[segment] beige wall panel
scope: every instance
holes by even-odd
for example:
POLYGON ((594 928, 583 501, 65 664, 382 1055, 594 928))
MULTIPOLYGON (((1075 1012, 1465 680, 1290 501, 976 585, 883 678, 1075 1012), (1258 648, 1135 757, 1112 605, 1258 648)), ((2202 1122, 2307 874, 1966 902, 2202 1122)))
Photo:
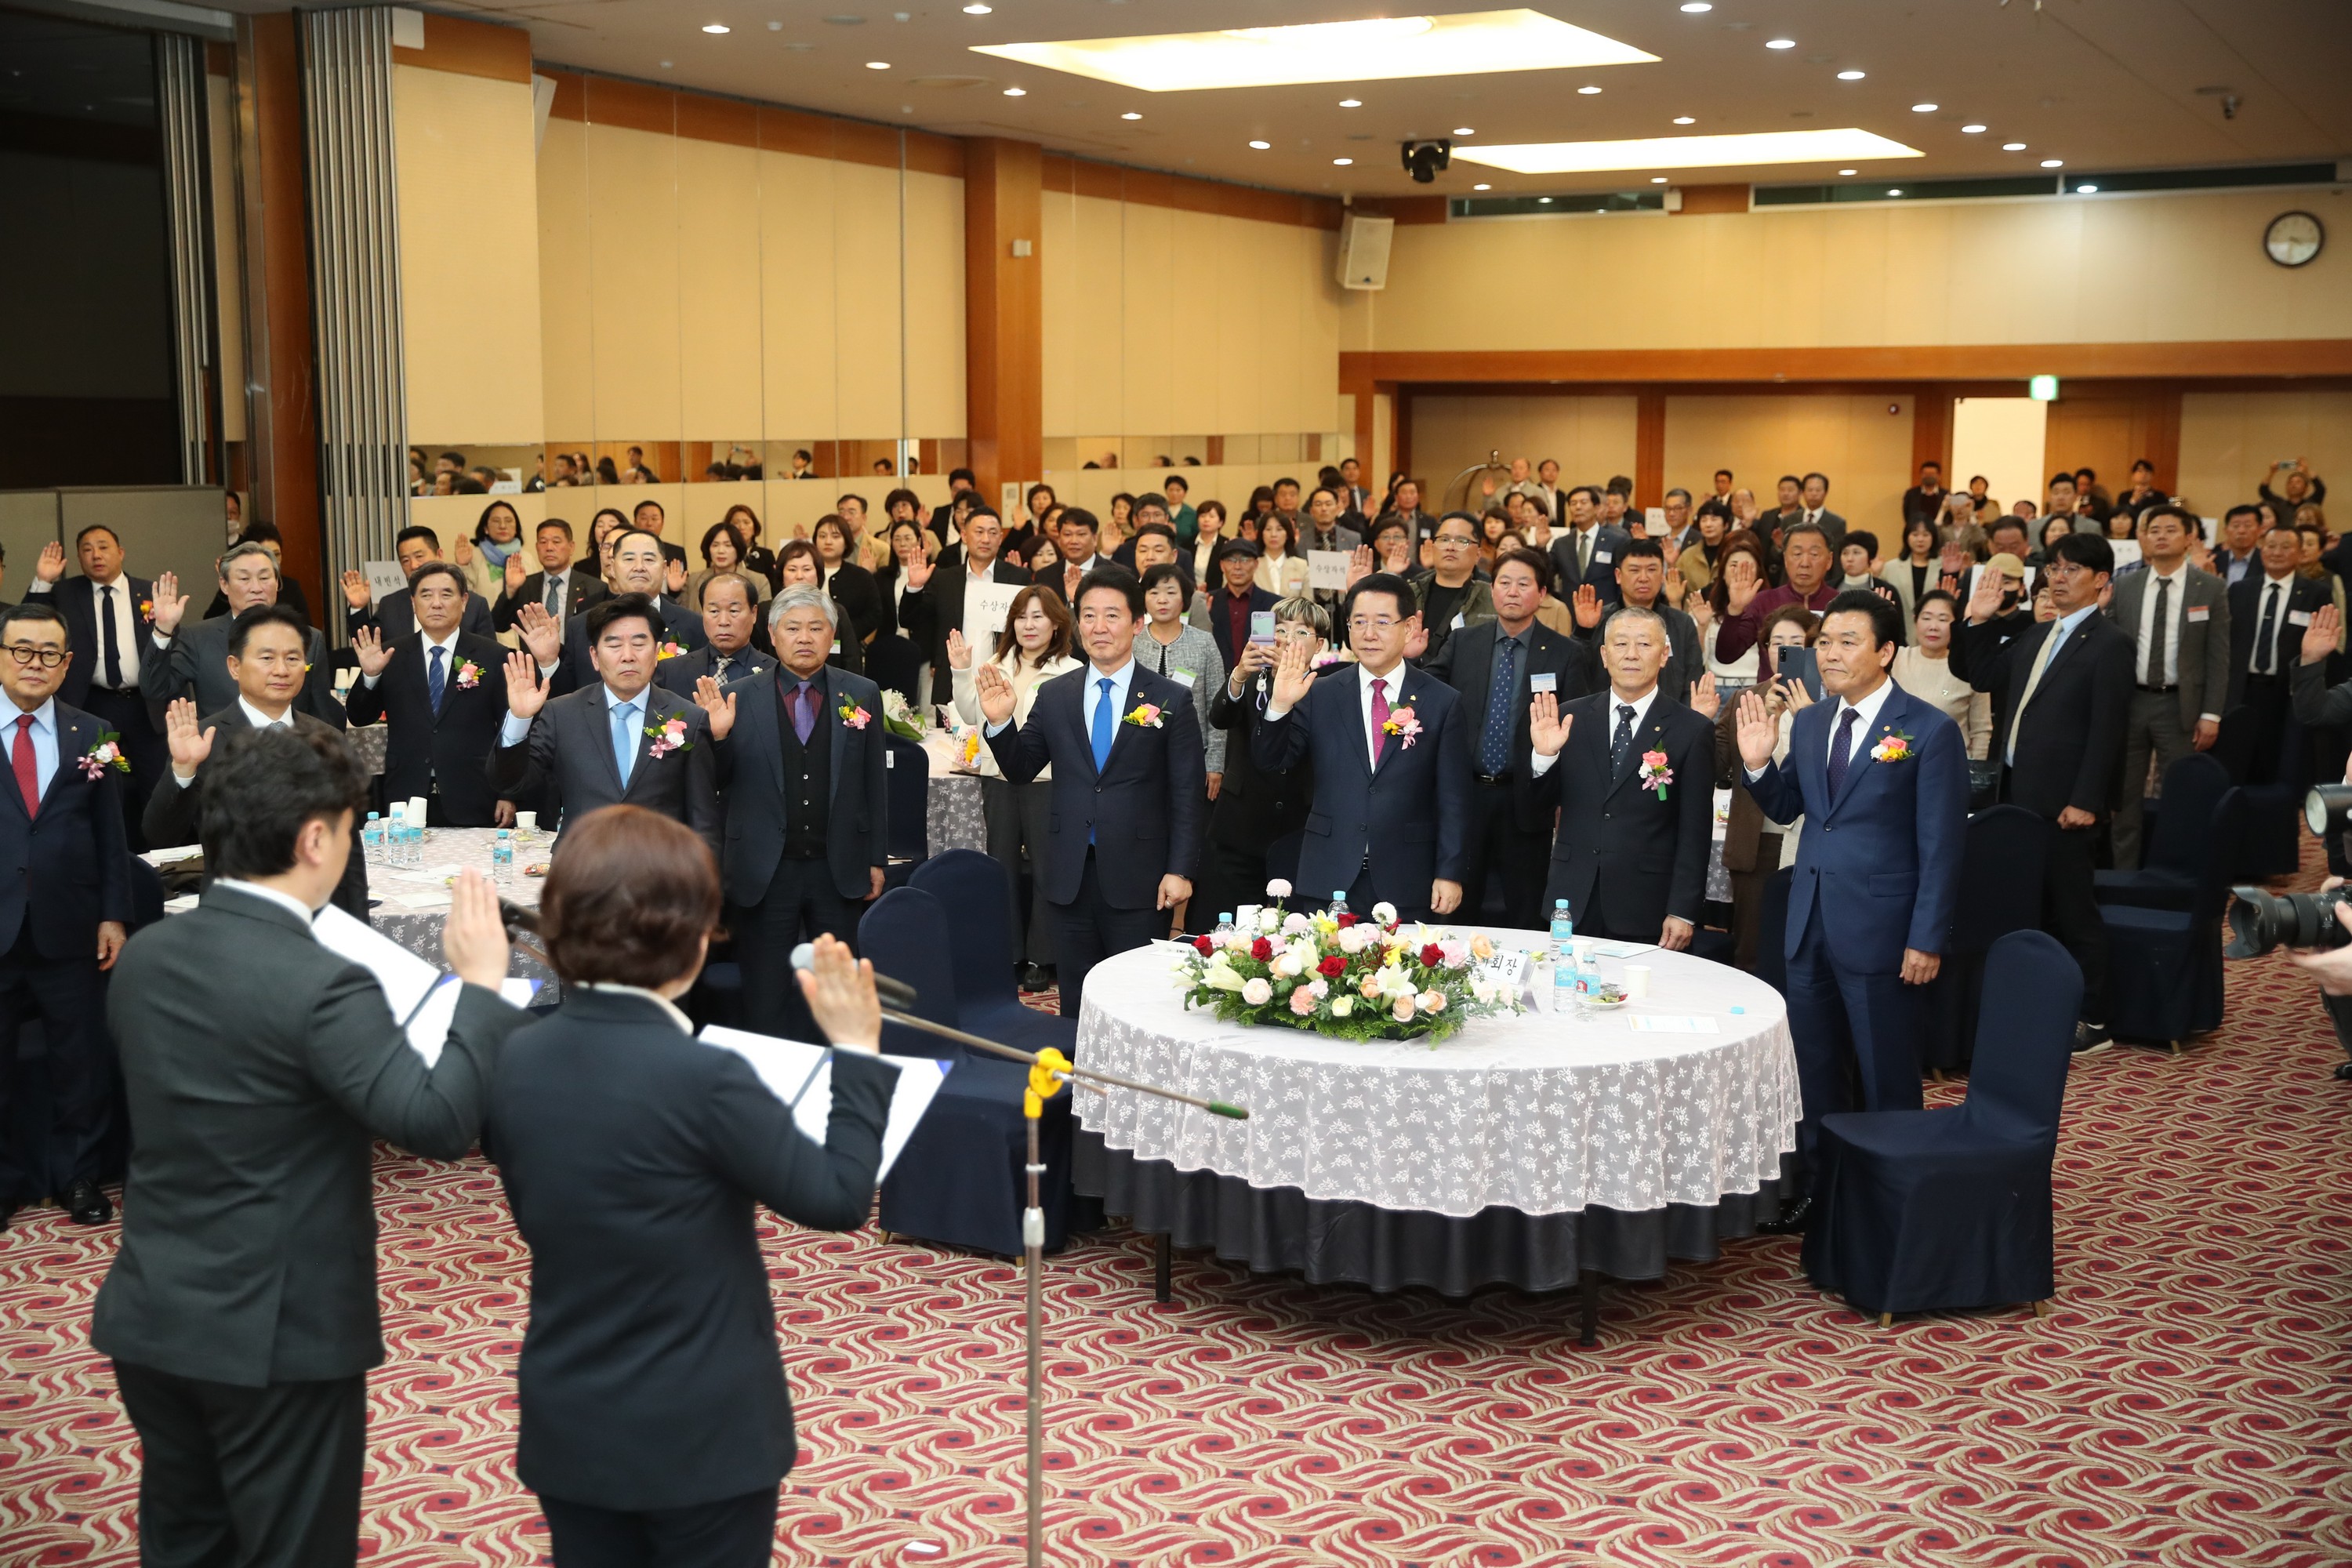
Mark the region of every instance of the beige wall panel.
POLYGON ((247 439, 245 331, 242 249, 238 231, 236 95, 232 80, 225 76, 205 75, 208 101, 208 163, 213 207, 212 248, 215 278, 221 438, 231 443, 247 439))
POLYGON ((1261 331, 1259 352, 1248 363, 1263 396, 1253 425, 1234 426, 1236 431, 1255 429, 1262 433, 1292 433, 1303 429, 1295 367, 1303 346, 1301 289, 1307 285, 1293 262, 1292 237, 1297 231, 1288 226, 1245 221, 1236 226, 1247 232, 1243 250, 1252 258, 1252 268, 1235 280, 1256 296, 1261 331))
POLYGON ((586 127, 591 309, 590 348, 594 376, 594 437, 603 441, 669 439, 681 426, 680 306, 677 139, 604 124, 586 127))
POLYGON ((1097 197, 1074 197, 1076 297, 1075 300, 1075 384, 1076 400, 1070 434, 1078 437, 1125 429, 1123 366, 1119 349, 1124 340, 1124 204, 1097 197))
POLYGON ((1078 394, 1079 295, 1079 254, 1076 195, 1047 190, 1042 194, 1038 252, 1041 276, 1042 428, 1046 437, 1075 437, 1081 400, 1078 394))
POLYGON ((1216 344, 1219 300, 1213 255, 1219 241, 1220 219, 1213 215, 1187 211, 1171 211, 1171 311, 1162 332, 1149 344, 1169 393, 1168 428, 1181 432, 1219 433, 1219 382, 1229 368, 1203 347, 1216 344))
POLYGON ((395 65, 392 80, 401 228, 400 261, 408 426, 413 441, 498 444, 537 441, 543 434, 533 99, 529 85, 395 65), (454 192, 465 192, 465 220, 454 222, 449 202, 454 192))
POLYGON ((1716 468, 1732 468, 1738 485, 1752 489, 1769 507, 1779 475, 1819 469, 1832 481, 1829 507, 1852 523, 1885 536, 1899 516, 1900 498, 1908 482, 1913 406, 1909 397, 1791 395, 1741 396, 1669 396, 1665 412, 1664 475, 1667 484, 1707 494, 1716 468))
POLYGON ((1300 352, 1297 363, 1299 429, 1305 432, 1334 433, 1346 428, 1338 413, 1338 345, 1340 291, 1332 275, 1336 263, 1336 237, 1323 230, 1301 227, 1293 230, 1294 268, 1297 296, 1302 308, 1300 352))
POLYGON ((1258 261, 1252 247, 1257 225, 1243 219, 1221 218, 1214 262, 1220 312, 1217 358, 1220 369, 1219 431, 1229 435, 1261 431, 1266 405, 1265 367, 1268 352, 1261 291, 1257 286, 1258 261))
POLYGON ((679 272, 680 439, 730 442, 752 440, 762 432, 762 236, 758 185, 761 155, 753 149, 694 139, 676 138, 677 196, 675 237, 679 272))
POLYGON ((834 308, 835 264, 834 162, 764 151, 759 154, 761 282, 761 341, 763 363, 765 434, 772 440, 831 440, 840 434, 835 391, 837 328, 834 308))
POLYGON ((556 442, 584 443, 596 437, 587 177, 587 128, 580 121, 551 119, 539 151, 536 184, 544 437, 556 442))
POLYGON ((1169 207, 1129 202, 1122 209, 1121 331, 1118 342, 1122 417, 1118 429, 1123 435, 1160 432, 1173 428, 1173 403, 1164 363, 1174 310, 1173 211, 1169 207))
POLYGON ((2228 506, 2253 500, 2273 462, 2302 457, 2316 476, 2329 482, 2331 493, 2326 507, 2333 531, 2343 532, 2352 513, 2352 393, 2337 392, 2188 394, 2182 398, 2179 489, 2200 515, 2218 518, 2228 506))
MULTIPOLYGON (((1460 497, 1447 489, 1457 474, 1498 448, 1505 462, 1522 455, 1538 463, 1548 457, 1560 462, 1562 484, 1602 484, 1613 474, 1633 472, 1635 450, 1636 400, 1630 396, 1419 396, 1412 401, 1412 448, 1415 474, 1428 482, 1433 500, 1458 503, 1460 497)), ((1385 472, 1370 482, 1376 489, 1384 487, 1385 472)))
POLYGON ((911 171, 907 175, 907 317, 912 375, 908 390, 908 434, 920 438, 957 437, 966 434, 966 393, 963 183, 959 179, 911 171))
POLYGON ((897 438, 902 421, 898 172, 895 169, 842 162, 835 163, 835 303, 838 347, 835 384, 841 437, 856 439, 897 438))

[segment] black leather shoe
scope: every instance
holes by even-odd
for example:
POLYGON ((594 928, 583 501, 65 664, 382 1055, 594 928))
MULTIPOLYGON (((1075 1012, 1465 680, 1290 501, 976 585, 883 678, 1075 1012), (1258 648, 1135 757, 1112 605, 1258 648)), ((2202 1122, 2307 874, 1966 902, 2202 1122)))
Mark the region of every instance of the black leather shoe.
POLYGON ((2113 1047, 2112 1033, 2104 1026, 2084 1022, 2078 1024, 2076 1042, 2073 1047, 2073 1055, 2079 1056, 2101 1054, 2113 1047))
POLYGON ((111 1220, 114 1214, 112 1205, 96 1183, 85 1180, 73 1183, 66 1192, 64 1205, 70 1218, 82 1225, 100 1225, 111 1220))
POLYGON ((2352 1060, 2338 1064, 2334 1069, 2333 1076, 2336 1081, 2352 1081, 2352 1060))
POLYGON ((1769 1236, 1803 1235, 1809 1227, 1812 1211, 1812 1199, 1808 1195, 1801 1198, 1778 1218, 1759 1222, 1756 1227, 1759 1234, 1769 1236))
POLYGON ((1040 993, 1054 987, 1056 983, 1056 972, 1054 965, 1029 963, 1024 965, 1019 982, 1020 989, 1032 994, 1040 993))

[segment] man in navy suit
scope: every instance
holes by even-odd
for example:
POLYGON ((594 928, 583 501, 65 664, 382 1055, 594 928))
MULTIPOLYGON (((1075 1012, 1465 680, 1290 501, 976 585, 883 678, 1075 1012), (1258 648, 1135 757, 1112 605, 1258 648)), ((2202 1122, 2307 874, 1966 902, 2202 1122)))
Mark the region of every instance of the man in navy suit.
POLYGON ((1471 782, 1468 723, 1456 691, 1436 676, 1404 663, 1409 646, 1421 640, 1413 591, 1402 577, 1375 573, 1352 588, 1343 616, 1359 662, 1356 678, 1317 680, 1305 646, 1294 643, 1284 649, 1267 709, 1252 743, 1260 768, 1284 771, 1312 756, 1316 789, 1304 833, 1296 883, 1301 899, 1320 905, 1329 891, 1344 889, 1351 909, 1361 912, 1386 901, 1406 921, 1451 913, 1461 903, 1471 782))
MULTIPOLYGON (((347 630, 354 636, 363 626, 376 628, 384 646, 399 642, 416 631, 416 617, 413 603, 417 574, 426 564, 442 560, 437 534, 429 527, 415 525, 400 530, 394 540, 395 558, 410 586, 387 595, 380 605, 373 602, 365 577, 357 570, 345 570, 340 582, 346 603, 347 630)), ((488 603, 468 592, 463 602, 461 626, 466 634, 490 638, 496 632, 488 603)), ((458 578, 461 587, 466 585, 462 572, 458 578)))
POLYGON ((43 547, 28 595, 48 599, 64 616, 72 648, 82 651, 79 658, 68 661, 58 696, 68 705, 89 713, 118 736, 131 767, 122 795, 134 848, 142 843, 134 816, 165 768, 168 757, 155 717, 140 689, 141 659, 161 658, 149 640, 153 629, 153 584, 126 574, 124 551, 113 530, 103 524, 90 524, 78 532, 74 550, 82 575, 64 579, 65 551, 54 542, 43 547))
MULTIPOLYGON (((1758 692, 1743 693, 1736 729, 1745 786, 1766 816, 1781 824, 1805 817, 1787 918, 1788 1006, 1801 1088, 1799 1157, 1810 1164, 1822 1115, 1850 1108, 1849 1077, 1858 1080, 1865 1110, 1916 1109, 1921 1105, 1917 989, 1936 978, 1956 900, 1970 783, 1958 728, 1941 710, 1899 689, 1887 673, 1902 637, 1899 612, 1872 592, 1848 590, 1827 605, 1815 647, 1825 700, 1801 710, 1791 729, 1787 765, 1773 762, 1779 726, 1758 692)), ((1801 1232, 1811 1218, 1809 1192, 1786 1215, 1759 1227, 1778 1235, 1801 1232)))
POLYGON ((1601 521, 1601 494, 1591 485, 1572 487, 1566 498, 1567 514, 1563 527, 1556 531, 1550 550, 1555 570, 1556 592, 1562 600, 1572 600, 1579 587, 1590 584, 1603 603, 1612 605, 1622 599, 1614 568, 1632 535, 1625 530, 1601 521))
POLYGON ((1076 1017, 1087 975, 1095 963, 1167 933, 1168 912, 1192 897, 1191 876, 1200 858, 1206 812, 1204 751, 1189 686, 1140 668, 1131 650, 1146 608, 1140 583, 1123 568, 1106 564, 1079 585, 1076 628, 1088 665, 1039 686, 1026 724, 1013 725, 1017 696, 1000 665, 982 664, 974 679, 992 751, 1007 781, 1024 785, 1052 766, 1052 821, 1039 873, 1045 900, 1055 913, 1061 1014, 1076 1017))
POLYGON ((102 750, 113 734, 100 721, 58 700, 73 661, 67 619, 54 606, 35 601, 0 614, 0 752, 8 767, 0 783, 0 862, 19 873, 0 881, 0 1229, 19 1203, 61 1190, 69 1215, 81 1224, 102 1224, 113 1211, 98 1184, 100 1151, 112 1104, 112 1051, 106 1026, 103 972, 112 967, 131 919, 131 874, 121 792, 125 769, 102 750), (5 1144, 7 1084, 22 1021, 36 1016, 45 1023, 53 1103, 48 1148, 11 1153, 5 1144))
POLYGON ((461 626, 466 608, 480 601, 469 595, 461 571, 450 563, 432 560, 418 569, 404 597, 414 607, 417 632, 392 642, 370 624, 357 628, 352 643, 362 676, 348 693, 347 709, 352 724, 389 721, 384 774, 389 799, 424 798, 432 825, 471 827, 512 826, 514 805, 497 796, 482 763, 494 749, 506 714, 505 649, 491 637, 468 634, 461 626))

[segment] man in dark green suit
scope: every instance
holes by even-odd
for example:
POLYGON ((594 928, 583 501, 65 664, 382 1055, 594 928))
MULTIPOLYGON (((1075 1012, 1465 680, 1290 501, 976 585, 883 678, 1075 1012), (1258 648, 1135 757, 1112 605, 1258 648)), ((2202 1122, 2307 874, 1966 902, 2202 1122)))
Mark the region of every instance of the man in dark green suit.
POLYGON ((225 734, 206 769, 204 846, 213 880, 197 910, 140 931, 122 950, 108 1006, 134 1128, 121 1244, 96 1303, 91 1341, 108 1357, 143 1451, 139 1524, 142 1562, 312 1568, 355 1562, 364 1441, 364 1373, 381 1361, 370 1148, 378 1136, 431 1158, 457 1159, 474 1144, 500 1045, 525 1016, 497 995, 509 956, 491 889, 476 873, 459 878, 444 940, 448 961, 465 984, 436 1062, 413 1049, 373 977, 315 940, 310 922, 341 881, 364 779, 338 737, 273 727, 225 734))

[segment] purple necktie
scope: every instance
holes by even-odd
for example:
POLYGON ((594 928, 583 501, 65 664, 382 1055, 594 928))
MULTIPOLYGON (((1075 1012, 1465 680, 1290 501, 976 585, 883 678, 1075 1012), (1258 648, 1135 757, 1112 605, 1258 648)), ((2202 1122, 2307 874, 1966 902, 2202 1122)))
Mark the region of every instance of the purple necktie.
POLYGON ((1858 711, 1848 706, 1842 711, 1827 764, 1827 778, 1831 801, 1834 802, 1841 793, 1852 763, 1851 750, 1853 727, 1858 718, 1858 711))
POLYGON ((793 721, 796 734, 802 745, 807 745, 814 729, 816 700, 813 686, 804 682, 796 687, 793 694, 793 721))

